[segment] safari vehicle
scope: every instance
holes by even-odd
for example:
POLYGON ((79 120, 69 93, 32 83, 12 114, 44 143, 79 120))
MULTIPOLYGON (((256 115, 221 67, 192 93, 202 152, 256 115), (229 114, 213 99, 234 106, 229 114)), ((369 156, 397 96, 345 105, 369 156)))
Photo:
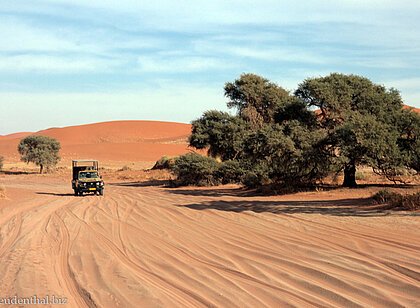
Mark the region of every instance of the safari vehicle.
POLYGON ((98 169, 98 160, 72 160, 72 169, 73 173, 72 186, 75 195, 83 195, 83 193, 92 192, 103 196, 104 182, 99 174, 98 169))

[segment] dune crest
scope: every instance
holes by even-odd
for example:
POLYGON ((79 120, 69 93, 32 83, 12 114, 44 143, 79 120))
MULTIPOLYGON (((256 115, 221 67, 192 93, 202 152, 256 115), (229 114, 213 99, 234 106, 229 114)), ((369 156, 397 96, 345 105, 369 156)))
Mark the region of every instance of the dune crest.
MULTIPOLYGON (((191 131, 191 125, 187 124, 171 122, 151 121, 113 121, 82 125, 72 126, 60 128, 51 128, 39 131, 32 134, 43 135, 57 139, 60 143, 62 147, 60 154, 63 159, 68 160, 88 157, 101 160, 118 161, 151 161, 159 159, 162 155, 179 155, 191 151, 188 147, 187 139, 191 131)), ((6 158, 16 160, 19 156, 17 152, 17 146, 21 138, 24 138, 32 133, 18 133, 0 137, 0 147, 2 153, 6 158)))

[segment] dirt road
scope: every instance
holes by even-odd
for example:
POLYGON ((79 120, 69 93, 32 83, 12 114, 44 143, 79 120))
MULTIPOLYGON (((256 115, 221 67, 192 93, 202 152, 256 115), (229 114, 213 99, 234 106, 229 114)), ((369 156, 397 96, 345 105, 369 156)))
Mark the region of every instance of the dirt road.
POLYGON ((366 206, 368 191, 354 198, 349 191, 306 193, 277 197, 245 197, 235 189, 172 189, 132 183, 107 184, 104 196, 72 196, 68 181, 26 176, 6 176, 3 180, 10 200, 0 201, 0 297, 24 297, 53 295, 68 299, 68 307, 289 307, 420 307, 420 218, 412 214, 379 212, 366 206))

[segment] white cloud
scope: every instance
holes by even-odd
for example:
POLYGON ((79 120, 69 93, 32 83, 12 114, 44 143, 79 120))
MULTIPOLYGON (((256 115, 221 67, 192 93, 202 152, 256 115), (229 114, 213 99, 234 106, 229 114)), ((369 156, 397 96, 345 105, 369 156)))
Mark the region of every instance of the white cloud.
POLYGON ((180 72, 178 73, 189 72, 197 72, 213 70, 223 70, 231 67, 231 64, 226 63, 226 61, 219 60, 214 58, 193 56, 189 57, 188 56, 174 57, 150 56, 142 56, 138 58, 137 62, 139 66, 139 70, 143 72, 160 72, 173 73, 180 72))
MULTIPOLYGON (((98 21, 101 15, 106 16, 126 15, 127 19, 120 20, 116 26, 128 29, 143 28, 162 29, 172 31, 185 31, 194 32, 204 30, 220 33, 226 25, 241 24, 268 24, 273 25, 323 23, 331 22, 342 23, 360 23, 380 26, 386 24, 398 25, 409 20, 416 22, 420 8, 420 3, 415 0, 394 1, 364 0, 350 1, 313 0, 289 1, 267 0, 260 1, 248 0, 215 0, 209 1, 199 0, 195 1, 183 0, 175 1, 171 0, 149 1, 125 0, 117 2, 113 0, 69 0, 37 1, 37 6, 31 1, 24 0, 17 3, 7 1, 9 7, 28 12, 48 12, 56 16, 61 16, 72 13, 73 17, 88 18, 98 21), (398 18, 401 12, 410 13, 405 15, 404 19, 398 18)), ((114 18, 109 18, 111 24, 114 18)), ((105 24, 108 20, 103 20, 105 24)))
POLYGON ((404 90, 413 91, 414 89, 417 93, 418 92, 420 88, 420 77, 417 77, 413 78, 409 78, 394 80, 388 80, 383 83, 389 87, 393 87, 397 89, 404 90))
POLYGON ((0 20, 0 31, 2 34, 0 37, 0 51, 17 51, 21 52, 28 51, 51 51, 55 52, 60 51, 78 51, 81 47, 74 42, 71 41, 62 36, 56 35, 59 33, 54 33, 55 30, 43 30, 29 25, 16 18, 6 18, 2 17, 0 20))
POLYGON ((121 65, 122 61, 111 59, 104 59, 89 57, 50 56, 42 55, 17 55, 15 56, 4 56, 0 57, 0 71, 7 72, 40 71, 44 72, 65 73, 97 72, 109 71, 121 65))

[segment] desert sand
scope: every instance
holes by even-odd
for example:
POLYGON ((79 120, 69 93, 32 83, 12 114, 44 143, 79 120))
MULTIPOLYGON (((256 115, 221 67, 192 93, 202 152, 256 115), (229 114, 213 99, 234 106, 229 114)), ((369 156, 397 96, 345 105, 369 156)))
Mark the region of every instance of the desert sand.
POLYGON ((357 190, 340 189, 320 192, 308 192, 279 196, 248 196, 247 192, 235 186, 212 188, 171 188, 139 182, 126 182, 106 178, 105 196, 88 195, 81 197, 72 196, 69 175, 5 174, 0 179, 6 186, 7 199, 0 201, 0 296, 5 297, 53 296, 67 298, 69 307, 356 307, 420 307, 420 267, 419 220, 418 213, 385 211, 371 205, 372 188, 357 190))
POLYGON ((124 121, 52 129, 38 132, 58 139, 63 146, 61 168, 56 173, 40 175, 21 168, 16 150, 18 141, 29 132, 0 137, 0 147, 8 171, 0 173, 0 184, 5 186, 6 199, 0 199, 0 299, 12 297, 27 298, 53 296, 67 299, 68 307, 420 307, 420 221, 418 212, 392 212, 372 203, 370 197, 380 186, 368 186, 362 189, 341 189, 298 193, 279 196, 258 196, 235 186, 208 188, 167 188, 158 181, 142 181, 138 170, 114 171, 104 170, 105 196, 72 196, 69 162, 73 158, 99 158, 101 166, 121 165, 126 162, 150 163, 164 155, 175 155, 190 151, 185 140, 191 128, 188 124, 124 121))

